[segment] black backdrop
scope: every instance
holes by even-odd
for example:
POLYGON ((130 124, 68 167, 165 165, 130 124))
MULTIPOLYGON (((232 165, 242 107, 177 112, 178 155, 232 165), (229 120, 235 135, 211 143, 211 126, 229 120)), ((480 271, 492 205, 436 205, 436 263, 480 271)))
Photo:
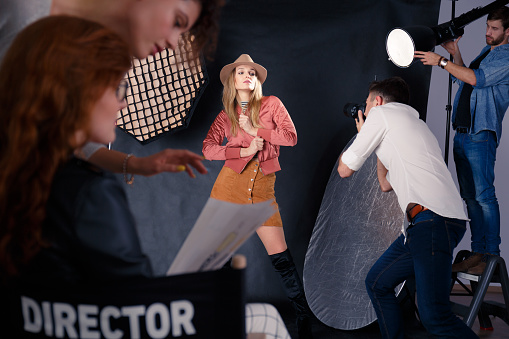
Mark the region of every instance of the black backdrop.
MULTIPOLYGON (((328 179, 341 150, 356 132, 353 119, 345 117, 341 111, 346 102, 364 102, 369 81, 398 75, 406 79, 411 88, 411 103, 425 119, 431 68, 417 63, 406 69, 397 68, 388 59, 385 49, 385 38, 391 28, 419 24, 432 26, 437 24, 440 2, 435 0, 233 0, 227 3, 222 13, 218 48, 213 61, 207 64, 210 82, 199 102, 188 129, 169 135, 143 146, 130 136, 119 130, 112 148, 140 156, 152 154, 167 147, 188 149, 201 154, 202 142, 212 122, 221 109, 222 86, 219 80, 219 72, 222 66, 233 61, 244 52, 268 69, 268 77, 263 87, 264 95, 274 95, 280 98, 288 110, 297 128, 298 142, 295 147, 282 147, 280 159, 282 170, 277 173, 276 194, 283 220, 287 242, 302 276, 303 261, 328 179)), ((223 165, 222 161, 204 162, 210 173, 191 180, 185 173, 171 174, 167 173, 148 178, 136 177, 134 185, 126 188, 145 252, 151 257, 155 271, 161 275, 165 273, 198 216, 208 197, 216 177, 223 165)), ((257 236, 253 236, 241 247, 240 252, 248 257, 247 290, 248 300, 274 302, 285 298, 278 277, 273 271, 263 246, 257 236)))

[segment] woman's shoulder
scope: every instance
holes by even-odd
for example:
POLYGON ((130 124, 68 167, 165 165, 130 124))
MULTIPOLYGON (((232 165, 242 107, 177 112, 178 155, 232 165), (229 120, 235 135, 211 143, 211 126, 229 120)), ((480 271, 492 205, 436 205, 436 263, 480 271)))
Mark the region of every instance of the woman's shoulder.
POLYGON ((100 187, 109 186, 113 186, 120 185, 118 181, 113 174, 98 167, 84 160, 76 158, 71 158, 68 162, 63 165, 56 173, 53 184, 53 192, 57 192, 64 195, 75 196, 84 190, 90 190, 96 192, 103 191, 100 187))
POLYGON ((101 177, 110 178, 114 177, 112 173, 105 170, 85 160, 76 157, 72 157, 63 165, 57 174, 89 178, 101 177))
POLYGON ((282 102, 278 97, 271 95, 270 96, 266 96, 262 97, 262 101, 261 102, 262 106, 269 107, 279 107, 284 106, 282 102))
POLYGON ((225 109, 223 108, 217 115, 215 118, 215 120, 223 120, 227 119, 227 114, 225 109))
POLYGON ((223 108, 218 114, 214 120, 214 124, 223 124, 228 123, 228 116, 225 110, 223 108))
POLYGON ((280 99, 277 97, 272 95, 270 96, 264 96, 262 99, 262 107, 265 107, 266 109, 279 111, 280 109, 286 110, 284 105, 280 99))
POLYGON ((282 103, 280 99, 277 97, 273 95, 269 95, 271 96, 266 96, 262 97, 262 104, 271 104, 278 103, 276 104, 282 103))

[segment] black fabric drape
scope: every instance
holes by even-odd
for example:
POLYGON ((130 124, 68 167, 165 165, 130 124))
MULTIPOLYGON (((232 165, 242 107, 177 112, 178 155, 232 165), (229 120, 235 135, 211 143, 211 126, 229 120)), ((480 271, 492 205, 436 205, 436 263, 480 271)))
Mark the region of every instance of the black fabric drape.
MULTIPOLYGON (((232 62, 242 53, 246 53, 268 70, 268 76, 263 88, 264 94, 278 96, 287 108, 296 126, 299 140, 295 147, 282 147, 280 159, 282 171, 276 173, 276 195, 283 220, 287 243, 293 254, 300 275, 308 244, 328 179, 341 150, 356 132, 353 119, 343 116, 342 109, 346 102, 365 102, 369 81, 397 75, 403 77, 411 86, 411 104, 425 118, 431 67, 416 63, 405 69, 398 68, 389 61, 385 48, 386 35, 391 28, 412 25, 425 25, 432 26, 437 24, 440 2, 435 0, 330 0, 314 1, 292 0, 232 0, 227 2, 222 14, 218 48, 213 62, 207 64, 211 81, 198 104, 190 125, 187 129, 143 146, 119 132, 112 148, 141 156, 148 155, 165 148, 186 148, 200 154, 203 140, 212 122, 221 109, 222 86, 219 77, 219 70, 225 65, 232 62)), ((184 174, 164 174, 148 178, 137 178, 135 184, 127 189, 131 205, 138 222, 138 228, 144 249, 151 258, 155 270, 162 273, 166 271, 209 196, 213 184, 222 166, 222 161, 205 162, 210 174, 191 179, 184 174)), ((247 279, 247 292, 249 300, 264 301, 284 300, 285 296, 259 238, 253 235, 240 250, 248 258, 247 279)))

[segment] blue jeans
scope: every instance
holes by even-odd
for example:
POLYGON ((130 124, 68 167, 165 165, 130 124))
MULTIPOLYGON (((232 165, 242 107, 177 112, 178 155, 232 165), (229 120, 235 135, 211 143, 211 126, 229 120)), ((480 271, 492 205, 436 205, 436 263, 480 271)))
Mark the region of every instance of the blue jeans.
POLYGON ((399 284, 415 275, 417 302, 420 318, 428 332, 440 338, 478 338, 476 334, 451 311, 449 296, 451 281, 451 268, 453 251, 462 238, 466 230, 465 221, 442 217, 429 210, 419 213, 413 220, 412 227, 408 229, 406 243, 403 235, 397 238, 371 268, 366 278, 366 285, 367 291, 377 315, 380 329, 383 338, 404 338, 402 314, 394 290, 399 284))
POLYGON ((465 200, 470 221, 471 237, 471 248, 473 252, 501 255, 499 246, 501 242, 500 233, 500 214, 498 202, 495 194, 494 179, 494 172, 497 144, 495 132, 485 130, 476 134, 462 133, 456 133, 454 140, 454 156, 461 197, 465 200))

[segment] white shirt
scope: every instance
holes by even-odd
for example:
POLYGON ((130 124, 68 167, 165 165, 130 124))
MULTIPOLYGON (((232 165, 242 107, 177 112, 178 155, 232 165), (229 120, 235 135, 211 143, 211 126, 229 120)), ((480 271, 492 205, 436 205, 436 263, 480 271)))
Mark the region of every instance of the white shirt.
POLYGON ((463 207, 463 203, 449 171, 444 162, 437 140, 427 126, 424 121, 420 120, 418 112, 410 106, 399 103, 389 103, 372 108, 366 121, 351 146, 343 153, 342 162, 356 172, 374 151, 382 163, 388 170, 387 179, 396 193, 400 207, 405 213, 408 203, 417 203, 444 217, 468 220, 463 207))
POLYGON ((81 157, 85 160, 89 160, 90 157, 98 150, 102 148, 105 148, 105 145, 93 142, 88 142, 80 149, 81 153, 80 152, 81 157))

